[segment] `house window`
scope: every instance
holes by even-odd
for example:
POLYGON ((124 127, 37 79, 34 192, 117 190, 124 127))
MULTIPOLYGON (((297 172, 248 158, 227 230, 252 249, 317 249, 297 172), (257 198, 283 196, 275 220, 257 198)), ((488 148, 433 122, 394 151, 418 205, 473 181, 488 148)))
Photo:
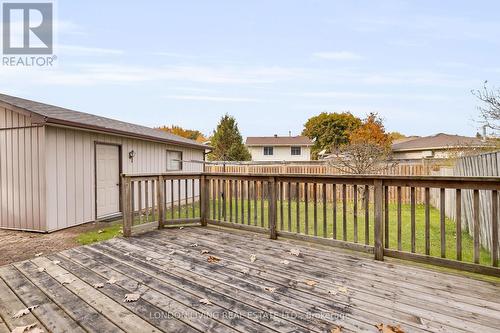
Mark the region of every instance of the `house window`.
POLYGON ((183 166, 182 163, 182 152, 180 151, 175 151, 167 150, 167 171, 181 171, 183 166))
POLYGON ((273 147, 264 147, 264 155, 271 156, 269 155, 273 155, 273 147))
POLYGON ((301 155, 301 147, 292 146, 291 149, 291 155, 301 155))

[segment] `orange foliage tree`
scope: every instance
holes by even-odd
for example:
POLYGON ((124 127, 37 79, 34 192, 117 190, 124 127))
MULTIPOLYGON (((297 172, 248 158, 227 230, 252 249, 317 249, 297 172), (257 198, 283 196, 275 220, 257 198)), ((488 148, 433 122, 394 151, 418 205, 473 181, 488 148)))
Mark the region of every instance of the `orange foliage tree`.
POLYGON ((176 135, 193 140, 194 140, 201 143, 207 141, 207 138, 200 131, 196 130, 185 129, 179 126, 173 125, 171 126, 162 126, 157 128, 160 130, 165 131, 170 133, 176 135))

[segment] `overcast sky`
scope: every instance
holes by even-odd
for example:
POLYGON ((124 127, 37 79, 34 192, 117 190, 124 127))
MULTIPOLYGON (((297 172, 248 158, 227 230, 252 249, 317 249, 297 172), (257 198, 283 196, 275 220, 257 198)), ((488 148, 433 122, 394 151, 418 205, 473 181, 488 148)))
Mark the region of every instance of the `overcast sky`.
POLYGON ((469 90, 481 87, 484 80, 500 87, 500 1, 308 1, 274 0, 228 1, 92 1, 56 0, 56 44, 57 65, 53 68, 10 68, 0 65, 0 91, 6 93, 148 126, 175 124, 210 133, 223 113, 236 116, 244 136, 300 133, 307 118, 323 111, 333 112, 350 111, 360 117, 373 110, 383 116, 388 130, 411 135, 428 135, 440 132, 468 135, 476 134, 477 102, 469 90))

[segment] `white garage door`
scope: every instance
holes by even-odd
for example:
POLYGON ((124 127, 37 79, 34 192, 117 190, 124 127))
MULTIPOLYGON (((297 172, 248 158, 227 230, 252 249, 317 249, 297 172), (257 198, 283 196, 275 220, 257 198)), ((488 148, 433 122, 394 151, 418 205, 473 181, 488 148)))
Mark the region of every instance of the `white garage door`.
POLYGON ((119 201, 120 194, 119 181, 120 174, 119 151, 119 147, 112 145, 96 144, 96 178, 97 196, 96 200, 97 210, 97 218, 101 218, 119 213, 120 212, 119 201))

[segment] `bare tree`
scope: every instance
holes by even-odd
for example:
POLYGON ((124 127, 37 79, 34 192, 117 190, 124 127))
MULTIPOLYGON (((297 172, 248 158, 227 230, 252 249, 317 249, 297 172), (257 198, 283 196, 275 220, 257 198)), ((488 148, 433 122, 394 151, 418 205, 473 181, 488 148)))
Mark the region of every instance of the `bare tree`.
POLYGON ((478 98, 479 100, 483 102, 483 105, 477 107, 481 113, 482 120, 481 121, 482 123, 497 133, 500 129, 500 89, 492 88, 488 88, 488 81, 485 81, 482 89, 472 90, 472 94, 478 98))
POLYGON ((390 159, 391 151, 385 147, 372 143, 354 143, 336 148, 331 155, 330 164, 334 167, 351 174, 372 174, 379 173, 389 168, 393 165, 387 161, 390 159))

